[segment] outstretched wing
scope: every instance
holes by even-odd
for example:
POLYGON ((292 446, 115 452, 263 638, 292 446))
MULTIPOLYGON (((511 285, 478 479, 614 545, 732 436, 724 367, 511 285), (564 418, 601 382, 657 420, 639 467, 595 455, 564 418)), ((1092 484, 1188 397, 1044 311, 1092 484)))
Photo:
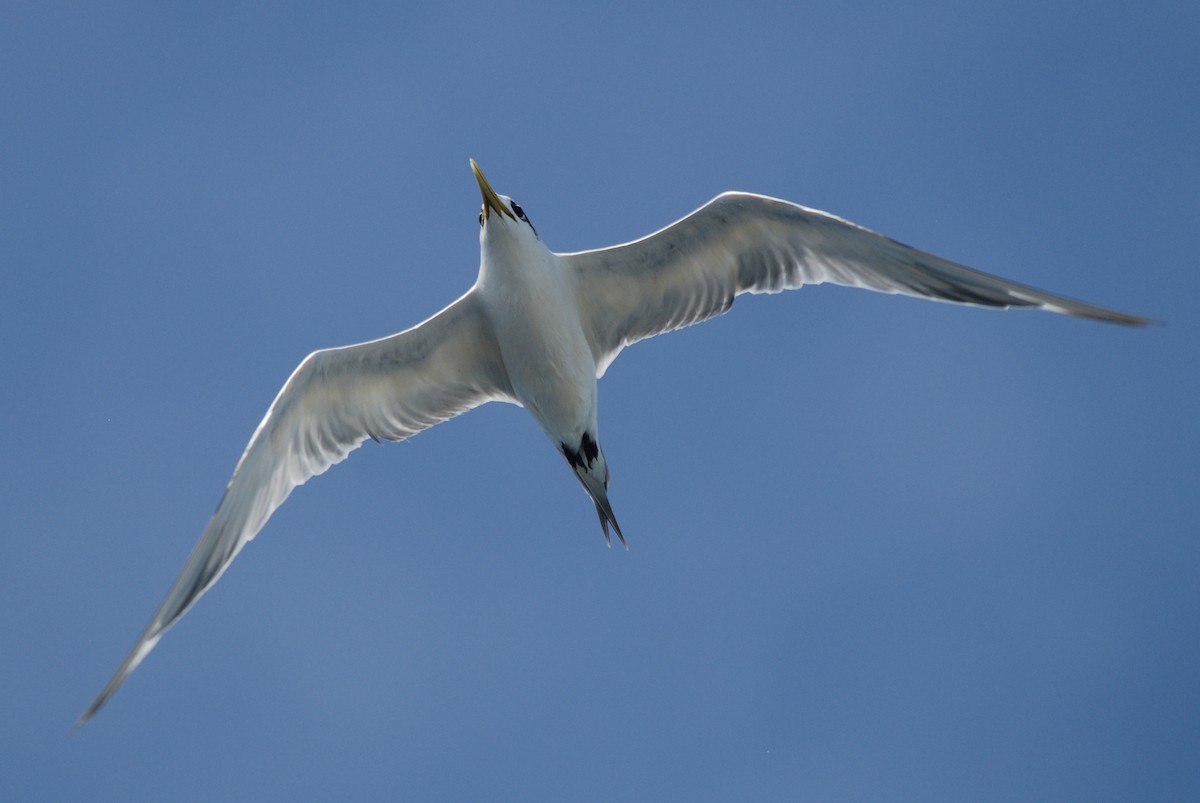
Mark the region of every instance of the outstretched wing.
POLYGON ((576 282, 577 300, 600 376, 623 347, 647 337, 680 328, 726 311, 739 293, 774 293, 808 284, 829 283, 953 302, 994 307, 1029 307, 1127 325, 1145 325, 1145 319, 1077 301, 986 274, 915 249, 830 214, 764 196, 726 192, 688 216, 645 238, 609 248, 559 255, 576 282))
POLYGON ((140 638, 101 693, 82 716, 79 725, 95 714, 157 643, 161 636, 219 577, 245 544, 257 534, 277 507, 283 503, 294 488, 342 460, 368 438, 400 440, 490 400, 511 400, 514 395, 490 326, 472 290, 426 322, 393 336, 357 345, 314 352, 301 363, 283 387, 251 439, 214 514, 181 573, 140 638))

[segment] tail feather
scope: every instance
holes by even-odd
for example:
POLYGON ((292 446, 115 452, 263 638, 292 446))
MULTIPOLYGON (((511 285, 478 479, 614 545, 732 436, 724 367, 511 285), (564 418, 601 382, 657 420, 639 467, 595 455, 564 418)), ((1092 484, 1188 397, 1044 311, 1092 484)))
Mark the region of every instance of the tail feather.
POLYGON ((610 525, 624 547, 628 546, 613 512, 607 493, 609 474, 605 458, 597 442, 586 433, 578 448, 571 448, 564 443, 561 448, 563 455, 586 491, 594 503, 606 542, 611 547, 610 525))
POLYGON ((609 526, 610 524, 620 540, 621 544, 628 550, 628 546, 606 497, 603 499, 603 503, 593 497, 593 499, 607 545, 611 548, 611 540, 609 532, 609 526))

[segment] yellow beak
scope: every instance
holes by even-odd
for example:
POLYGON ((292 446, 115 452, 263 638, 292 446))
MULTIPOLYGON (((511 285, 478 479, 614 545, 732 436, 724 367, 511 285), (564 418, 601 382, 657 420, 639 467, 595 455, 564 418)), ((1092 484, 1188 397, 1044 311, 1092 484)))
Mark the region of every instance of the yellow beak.
POLYGON ((517 219, 511 210, 492 188, 476 162, 471 158, 470 165, 481 190, 483 201, 483 213, 485 221, 489 217, 492 209, 515 220, 517 219))

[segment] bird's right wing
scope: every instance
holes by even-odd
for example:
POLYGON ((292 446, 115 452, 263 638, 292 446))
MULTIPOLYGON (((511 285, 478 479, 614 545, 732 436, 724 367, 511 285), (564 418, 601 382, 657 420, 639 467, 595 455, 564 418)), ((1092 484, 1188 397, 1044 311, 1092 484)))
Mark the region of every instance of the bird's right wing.
POLYGON ((1029 307, 1127 325, 1146 324, 1145 319, 1077 301, 993 276, 918 250, 827 213, 765 196, 727 192, 679 221, 642 239, 608 248, 560 255, 576 286, 579 310, 600 376, 623 347, 644 338, 686 326, 726 311, 740 293, 774 293, 808 284, 829 283, 953 302, 996 307, 1029 307))
POLYGON ((424 323, 390 337, 356 345, 314 352, 300 364, 278 395, 252 437, 211 520, 182 571, 144 632, 104 689, 79 720, 80 725, 95 714, 161 638, 162 634, 215 582, 245 544, 254 537, 294 488, 339 462, 368 438, 399 440, 490 400, 513 400, 512 388, 490 325, 473 290, 424 323))

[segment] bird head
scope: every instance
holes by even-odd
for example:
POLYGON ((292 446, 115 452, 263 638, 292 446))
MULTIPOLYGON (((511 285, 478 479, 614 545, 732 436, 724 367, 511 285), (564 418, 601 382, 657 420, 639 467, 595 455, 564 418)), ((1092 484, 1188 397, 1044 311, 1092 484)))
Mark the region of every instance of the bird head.
POLYGON ((479 219, 480 225, 485 228, 493 212, 497 213, 497 221, 504 222, 505 216, 515 222, 521 222, 529 226, 536 237, 536 231, 519 205, 514 202, 507 196, 497 194, 493 189, 476 162, 471 158, 470 164, 482 195, 482 207, 479 219))

